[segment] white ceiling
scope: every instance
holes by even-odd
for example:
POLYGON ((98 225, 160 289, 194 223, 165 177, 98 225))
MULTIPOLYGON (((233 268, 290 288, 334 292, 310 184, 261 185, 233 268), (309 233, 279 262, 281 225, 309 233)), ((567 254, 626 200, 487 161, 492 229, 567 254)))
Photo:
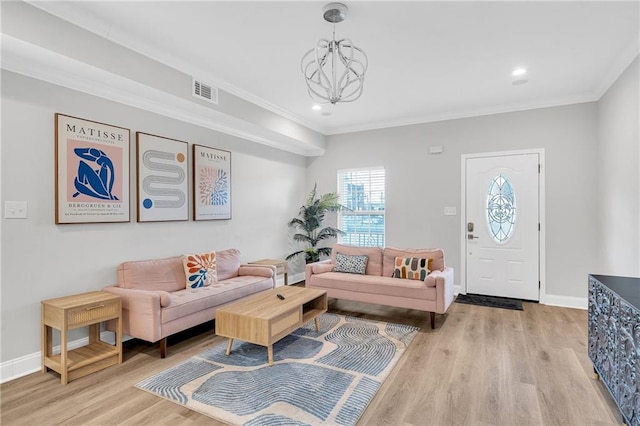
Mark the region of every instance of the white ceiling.
POLYGON ((312 111, 300 69, 300 59, 319 39, 331 37, 332 26, 322 19, 322 8, 327 2, 305 1, 271 2, 221 1, 178 2, 152 1, 130 2, 41 2, 37 6, 139 52, 282 114, 324 134, 328 134, 597 100, 639 52, 639 1, 583 1, 554 2, 548 1, 501 2, 363 1, 346 2, 350 10, 346 21, 336 25, 336 38, 348 37, 368 54, 369 65, 362 97, 353 103, 324 106, 321 112, 312 111), (519 65, 528 68, 529 82, 523 85, 512 85, 511 71, 519 65))

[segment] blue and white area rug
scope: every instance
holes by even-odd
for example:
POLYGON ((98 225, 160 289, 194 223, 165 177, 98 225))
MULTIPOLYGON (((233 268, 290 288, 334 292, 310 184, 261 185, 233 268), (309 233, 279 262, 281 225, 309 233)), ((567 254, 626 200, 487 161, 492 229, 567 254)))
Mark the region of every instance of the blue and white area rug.
POLYGON ((265 347, 235 340, 229 357, 225 354, 226 342, 137 384, 137 387, 216 419, 235 425, 354 425, 418 331, 416 327, 366 320, 327 313, 320 317, 320 332, 316 332, 313 320, 274 345, 274 365, 270 368, 267 363, 267 351, 265 347))

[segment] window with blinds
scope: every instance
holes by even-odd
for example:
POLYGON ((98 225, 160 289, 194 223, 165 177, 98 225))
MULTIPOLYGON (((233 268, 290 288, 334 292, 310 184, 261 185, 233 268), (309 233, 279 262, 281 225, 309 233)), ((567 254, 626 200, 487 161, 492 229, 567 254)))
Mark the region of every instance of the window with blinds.
POLYGON ((384 247, 385 243, 384 233, 385 229, 385 168, 366 168, 368 169, 338 170, 338 192, 341 204, 346 207, 338 213, 338 227, 346 233, 340 237, 340 243, 359 246, 375 246, 384 247))

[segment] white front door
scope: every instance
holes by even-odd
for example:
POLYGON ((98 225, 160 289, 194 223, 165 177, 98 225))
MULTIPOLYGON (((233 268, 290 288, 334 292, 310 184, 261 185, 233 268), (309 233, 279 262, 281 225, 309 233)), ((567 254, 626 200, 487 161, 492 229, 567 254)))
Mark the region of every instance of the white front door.
POLYGON ((466 292, 470 293, 539 301, 539 167, 540 161, 538 152, 517 154, 465 158, 465 194, 466 292))

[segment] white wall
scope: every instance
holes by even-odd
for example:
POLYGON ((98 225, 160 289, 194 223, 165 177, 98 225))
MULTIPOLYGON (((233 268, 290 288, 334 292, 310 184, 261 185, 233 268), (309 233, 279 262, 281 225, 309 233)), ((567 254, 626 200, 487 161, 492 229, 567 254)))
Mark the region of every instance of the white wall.
MULTIPOLYGON (((187 252, 235 247, 241 250, 244 261, 267 257, 284 257, 290 252, 286 223, 297 213, 307 194, 306 158, 213 131, 11 73, 2 71, 2 159, 1 167, 2 201, 28 201, 28 219, 1 219, 1 362, 40 352, 40 300, 99 289, 116 282, 116 266, 123 261, 178 255, 187 252), (54 116, 57 112, 131 129, 131 223, 54 225, 54 116), (232 219, 220 221, 135 223, 135 131, 139 131, 232 151, 232 219)), ((83 337, 76 333, 71 339, 83 337)))
MULTIPOLYGON (((460 160, 462 154, 523 149, 544 148, 546 161, 546 293, 560 300, 584 299, 587 295, 587 275, 593 272, 597 250, 595 231, 597 226, 594 166, 596 162, 597 108, 595 102, 575 105, 477 117, 332 136, 328 140, 326 155, 309 161, 308 182, 317 181, 321 192, 336 190, 336 173, 338 169, 378 166, 384 166, 387 174, 386 196, 387 204, 386 245, 404 247, 441 247, 445 249, 447 264, 460 272, 460 199, 461 181, 460 160), (428 155, 428 146, 443 145, 444 153, 436 155, 428 155), (443 216, 444 206, 456 206, 458 216, 443 216)), ((456 277, 455 283, 460 284, 460 278, 456 277)))
POLYGON ((600 261, 596 269, 598 273, 604 274, 628 276, 640 276, 640 137, 638 120, 640 116, 639 102, 640 80, 639 60, 637 57, 633 62, 598 102, 598 162, 593 166, 598 176, 598 205, 600 261))

